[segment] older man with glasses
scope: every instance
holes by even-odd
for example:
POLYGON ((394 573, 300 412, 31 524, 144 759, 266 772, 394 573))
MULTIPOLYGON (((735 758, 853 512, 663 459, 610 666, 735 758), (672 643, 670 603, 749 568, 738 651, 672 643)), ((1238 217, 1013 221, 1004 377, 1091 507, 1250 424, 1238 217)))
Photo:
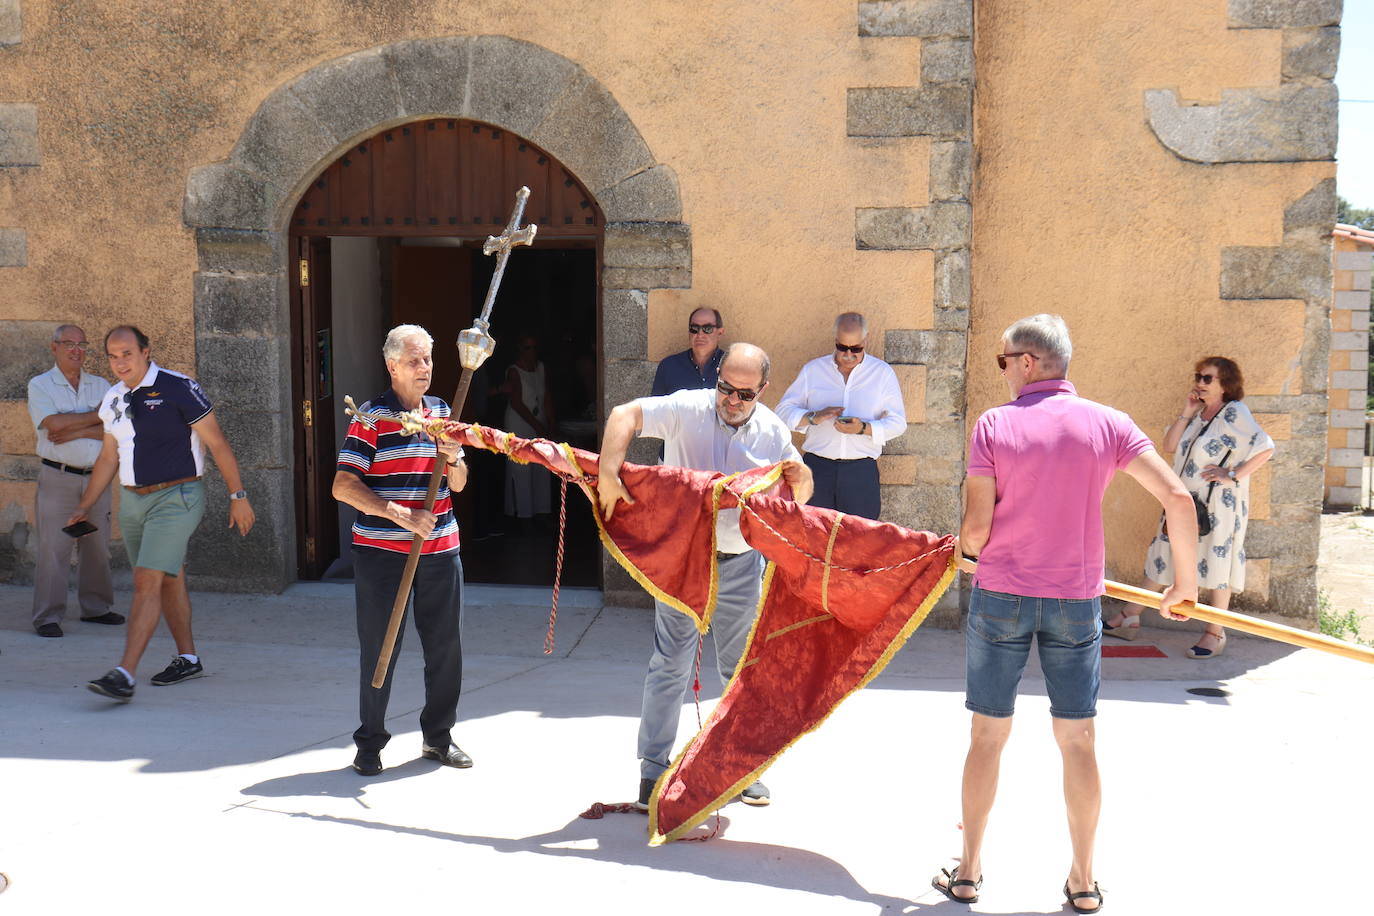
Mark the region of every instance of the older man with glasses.
POLYGON ((112 611, 113 593, 109 557, 111 497, 108 485, 100 490, 90 512, 95 528, 79 538, 62 531, 82 496, 83 488, 100 453, 104 434, 98 408, 109 383, 101 377, 82 370, 90 346, 83 330, 76 325, 59 325, 50 344, 55 366, 28 382, 28 406, 36 431, 36 452, 40 459, 35 510, 37 545, 32 624, 40 637, 63 637, 61 623, 66 611, 70 562, 73 546, 78 552, 78 597, 83 621, 111 625, 124 624, 124 616, 112 611))
MULTIPOLYGON (((631 441, 637 434, 664 439, 664 464, 728 474, 784 462, 784 475, 798 502, 806 503, 811 491, 811 475, 791 441, 790 430, 758 397, 767 386, 770 363, 767 354, 756 346, 740 343, 730 346, 721 362, 715 390, 682 390, 667 396, 642 398, 614 408, 607 420, 600 457, 598 495, 604 517, 611 518, 622 500, 629 508, 636 504, 618 476, 631 441)), ((670 764, 682 707, 692 676, 699 636, 692 618, 656 599, 655 643, 644 685, 638 747, 642 767, 637 806, 647 809, 655 783, 670 764)), ((744 541, 739 525, 739 509, 721 510, 716 525, 718 590, 711 630, 722 687, 728 683, 744 651, 760 597, 763 558, 744 541)), ((769 792, 760 781, 742 791, 741 800, 756 807, 770 804, 769 792)), ((653 511, 649 506, 619 511, 653 511)))
POLYGON ((658 364, 650 396, 665 396, 684 389, 708 389, 715 386, 724 353, 719 346, 724 333, 723 320, 719 311, 713 308, 701 307, 691 313, 688 326, 690 345, 688 349, 666 357, 658 364))
POLYGON ((878 519, 881 507, 877 460, 884 443, 906 432, 907 423, 899 382, 889 364, 866 352, 867 326, 863 315, 849 311, 835 318, 835 352, 809 361, 784 395, 776 413, 791 428, 805 433, 804 461, 814 474, 816 492, 810 504, 872 519, 878 519))

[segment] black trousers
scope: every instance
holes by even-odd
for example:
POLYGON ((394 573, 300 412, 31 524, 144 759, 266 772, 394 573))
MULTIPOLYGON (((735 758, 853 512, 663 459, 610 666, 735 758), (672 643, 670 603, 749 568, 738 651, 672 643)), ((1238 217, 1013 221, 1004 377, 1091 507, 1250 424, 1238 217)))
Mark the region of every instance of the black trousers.
POLYGON ((804 463, 812 470, 815 490, 809 505, 837 510, 847 514, 878 520, 881 506, 878 469, 875 459, 869 458, 846 460, 835 460, 808 453, 803 456, 804 463))
MULTIPOLYGON (((425 745, 446 748, 455 721, 462 677, 461 617, 462 567, 458 552, 420 557, 405 617, 413 615, 423 650, 425 701, 419 718, 425 745)), ((405 632, 404 619, 383 687, 373 689, 371 682, 407 557, 404 553, 356 546, 352 551, 355 576, 356 618, 360 652, 360 725, 353 735, 359 749, 381 750, 391 737, 385 726, 386 712, 396 663, 405 632)))

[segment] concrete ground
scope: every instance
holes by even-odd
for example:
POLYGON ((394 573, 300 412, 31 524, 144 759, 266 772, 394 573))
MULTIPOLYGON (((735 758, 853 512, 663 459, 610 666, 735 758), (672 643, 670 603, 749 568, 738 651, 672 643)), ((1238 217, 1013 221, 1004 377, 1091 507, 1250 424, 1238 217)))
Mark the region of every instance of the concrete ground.
MULTIPOLYGON (((470 588, 466 620, 467 668, 456 740, 475 757, 475 768, 457 772, 418 758, 419 658, 413 631, 402 650, 383 775, 367 780, 350 771, 358 660, 352 633, 352 591, 348 585, 298 584, 279 596, 194 594, 195 622, 209 677, 162 689, 146 681, 174 652, 164 632, 154 638, 133 703, 119 706, 84 689, 120 655, 124 629, 69 622, 65 639, 38 639, 28 626, 29 589, 0 586, 0 868, 12 882, 0 900, 2 914, 180 912, 459 912, 482 914, 830 914, 966 912, 930 888, 930 877, 959 854, 959 781, 969 720, 962 706, 962 647, 958 633, 921 629, 880 677, 785 755, 766 776, 775 800, 770 808, 726 807, 715 839, 648 848, 642 814, 578 818, 593 801, 629 801, 639 778, 633 753, 640 686, 652 623, 646 611, 601 607, 597 592, 564 592, 555 655, 542 656, 547 592, 499 587, 470 588)), ((1166 659, 1107 659, 1098 728, 1106 795, 1096 865, 1111 914, 1367 912, 1374 895, 1374 802, 1367 779, 1374 752, 1374 666, 1240 636, 1212 663, 1184 659, 1191 632, 1149 628, 1137 645, 1154 641, 1166 659), (1218 688, 1227 696, 1198 696, 1193 688, 1218 688)), ((974 913, 1067 913, 1060 892, 1070 861, 1043 685, 1031 662, 984 853, 987 880, 974 913)), ((684 709, 683 740, 696 720, 684 709)))

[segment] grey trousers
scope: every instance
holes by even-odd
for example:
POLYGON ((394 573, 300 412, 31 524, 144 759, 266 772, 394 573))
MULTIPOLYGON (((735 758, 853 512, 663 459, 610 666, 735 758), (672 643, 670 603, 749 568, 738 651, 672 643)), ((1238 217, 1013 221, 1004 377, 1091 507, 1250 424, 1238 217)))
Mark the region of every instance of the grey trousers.
POLYGON ((89 514, 89 520, 98 530, 79 539, 73 539, 61 530, 79 502, 90 476, 80 476, 39 464, 35 513, 37 536, 35 581, 33 595, 33 624, 35 628, 48 623, 60 623, 66 611, 72 548, 78 551, 78 598, 82 617, 97 617, 109 612, 113 603, 113 591, 109 557, 111 517, 111 492, 108 487, 89 514))
MULTIPOLYGON (((654 649, 650 659, 643 689, 641 720, 638 738, 638 755, 641 760, 641 778, 656 779, 669 767, 684 701, 689 692, 695 663, 698 634, 692 618, 656 600, 654 649)), ((756 551, 751 551, 718 561, 719 575, 717 604, 709 633, 715 648, 717 670, 723 687, 727 684, 741 658, 754 620, 760 593, 764 560, 756 551)))

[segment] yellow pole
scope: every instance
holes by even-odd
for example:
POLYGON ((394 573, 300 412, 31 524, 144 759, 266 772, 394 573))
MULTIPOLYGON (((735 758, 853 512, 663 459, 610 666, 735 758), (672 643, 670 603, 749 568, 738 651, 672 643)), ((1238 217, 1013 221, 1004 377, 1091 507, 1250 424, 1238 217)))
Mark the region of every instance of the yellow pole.
MULTIPOLYGON (((1203 604, 1190 604, 1176 607, 1176 611, 1196 619, 1301 647, 1316 649, 1358 661, 1374 664, 1374 649, 1345 641, 1203 604)), ((1146 589, 1106 580, 1106 594, 1114 598, 1158 609, 1162 595, 1146 589)), ((960 570, 971 573, 976 572, 976 562, 962 557, 958 562, 960 570)))

